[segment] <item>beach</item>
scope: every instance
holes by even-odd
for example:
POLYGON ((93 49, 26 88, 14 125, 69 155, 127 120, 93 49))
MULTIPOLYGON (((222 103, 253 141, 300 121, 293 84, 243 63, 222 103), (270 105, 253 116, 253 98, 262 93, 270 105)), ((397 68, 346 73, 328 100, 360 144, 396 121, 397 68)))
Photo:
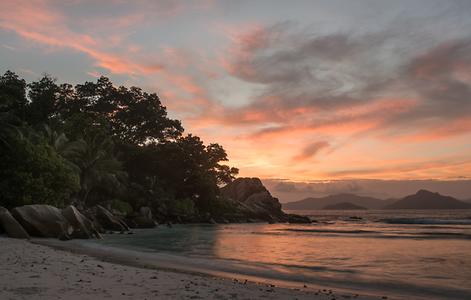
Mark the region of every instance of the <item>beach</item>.
POLYGON ((0 237, 0 299, 6 299, 152 299, 310 299, 386 299, 386 296, 368 296, 336 291, 329 289, 315 289, 309 286, 296 288, 284 288, 265 283, 258 283, 250 281, 199 275, 165 270, 144 268, 108 262, 91 256, 59 250, 43 245, 37 244, 38 240, 27 241, 0 237))

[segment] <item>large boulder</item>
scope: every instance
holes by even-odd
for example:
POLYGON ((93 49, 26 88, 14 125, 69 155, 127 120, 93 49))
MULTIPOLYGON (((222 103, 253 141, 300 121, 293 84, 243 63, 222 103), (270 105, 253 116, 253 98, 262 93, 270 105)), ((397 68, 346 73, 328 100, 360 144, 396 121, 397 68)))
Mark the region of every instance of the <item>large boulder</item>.
POLYGON ((8 236, 12 238, 29 239, 29 235, 28 234, 18 221, 13 217, 7 209, 0 206, 0 226, 5 232, 8 236))
POLYGON ((37 237, 68 239, 73 230, 58 208, 48 205, 27 205, 14 208, 11 212, 14 217, 23 227, 27 231, 29 235, 37 237))
POLYGON ((62 214, 64 217, 73 228, 72 237, 82 239, 87 239, 95 237, 97 238, 101 238, 101 236, 96 229, 92 221, 85 217, 76 207, 71 205, 62 210, 62 214))
POLYGON ((127 231, 130 229, 129 228, 126 223, 119 218, 103 207, 99 205, 97 205, 95 209, 95 214, 97 222, 106 230, 117 231, 127 231))
POLYGON ((287 216, 281 209, 281 205, 277 198, 274 198, 270 193, 263 185, 260 179, 256 178, 238 178, 221 189, 221 191, 223 197, 234 203, 238 210, 238 214, 243 216, 248 219, 256 219, 271 222, 287 222, 287 216))

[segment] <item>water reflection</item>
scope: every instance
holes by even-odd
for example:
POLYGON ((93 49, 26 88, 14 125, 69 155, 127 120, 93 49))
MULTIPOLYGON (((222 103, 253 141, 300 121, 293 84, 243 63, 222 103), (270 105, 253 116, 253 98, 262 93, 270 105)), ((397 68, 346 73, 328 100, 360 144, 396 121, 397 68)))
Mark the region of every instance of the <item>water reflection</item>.
MULTIPOLYGON (((143 230, 129 236, 111 236, 101 242, 109 245, 159 254, 165 253, 175 255, 178 263, 184 262, 194 266, 266 278, 273 278, 289 281, 308 282, 362 289, 378 289, 405 292, 412 294, 428 293, 428 297, 447 298, 452 295, 458 299, 471 299, 471 231, 471 223, 462 222, 458 225, 448 224, 442 225, 445 215, 451 218, 449 214, 435 216, 425 215, 428 219, 438 220, 437 224, 414 224, 394 224, 378 221, 392 216, 389 212, 352 219, 337 215, 326 217, 318 223, 310 225, 266 224, 206 225, 178 225, 171 228, 158 228, 154 230, 143 230)), ((455 219, 465 218, 464 216, 455 215, 455 219)))

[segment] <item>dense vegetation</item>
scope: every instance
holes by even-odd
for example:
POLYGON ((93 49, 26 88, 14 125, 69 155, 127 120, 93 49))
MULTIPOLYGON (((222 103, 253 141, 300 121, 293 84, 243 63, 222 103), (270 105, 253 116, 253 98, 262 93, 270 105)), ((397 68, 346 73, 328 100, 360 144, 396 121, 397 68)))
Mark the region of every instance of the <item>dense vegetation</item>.
POLYGON ((185 135, 180 121, 169 118, 166 110, 156 93, 147 93, 136 87, 115 87, 107 77, 101 77, 95 82, 87 82, 73 86, 69 84, 57 84, 53 78, 45 76, 37 82, 27 83, 13 72, 7 71, 0 79, 0 204, 9 208, 25 204, 42 203, 63 206, 71 203, 83 207, 99 204, 108 204, 122 211, 138 210, 140 206, 149 206, 156 212, 164 215, 173 214, 211 214, 225 207, 219 197, 219 186, 232 180, 239 170, 221 163, 228 160, 225 150, 218 144, 205 145, 199 137, 189 134, 185 135))

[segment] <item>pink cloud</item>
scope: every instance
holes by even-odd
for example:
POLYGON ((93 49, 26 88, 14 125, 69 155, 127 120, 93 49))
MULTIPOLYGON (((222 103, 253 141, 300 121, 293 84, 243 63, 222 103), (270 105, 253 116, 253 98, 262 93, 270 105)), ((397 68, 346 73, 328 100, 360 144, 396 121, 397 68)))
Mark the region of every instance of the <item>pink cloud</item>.
MULTIPOLYGON (((65 17, 51 6, 48 1, 44 1, 38 0, 25 2, 20 5, 15 1, 7 0, 2 1, 0 13, 1 18, 0 23, 0 28, 12 31, 25 39, 38 44, 54 48, 66 48, 86 54, 94 60, 96 65, 117 74, 147 74, 159 72, 163 69, 163 65, 159 63, 140 62, 130 59, 128 53, 117 54, 107 49, 108 41, 86 34, 76 32, 68 28, 65 17)), ((116 34, 113 39, 121 39, 116 34)))

